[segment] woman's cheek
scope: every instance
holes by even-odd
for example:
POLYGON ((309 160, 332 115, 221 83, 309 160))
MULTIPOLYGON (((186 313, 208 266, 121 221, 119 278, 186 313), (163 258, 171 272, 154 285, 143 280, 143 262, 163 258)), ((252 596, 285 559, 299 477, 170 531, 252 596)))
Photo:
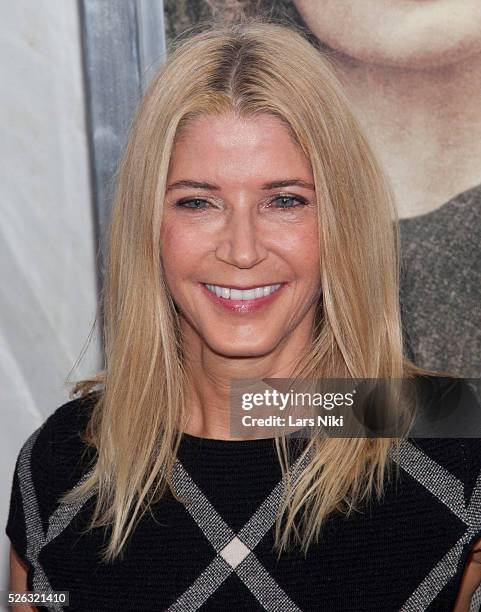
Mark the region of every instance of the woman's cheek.
POLYGON ((317 229, 313 229, 311 225, 306 227, 297 227, 286 236, 284 236, 282 241, 279 241, 279 247, 292 262, 297 261, 303 267, 310 266, 319 266, 319 241, 317 229))
POLYGON ((175 260, 175 265, 180 264, 184 259, 188 260, 194 254, 199 252, 200 240, 199 232, 196 232, 184 224, 166 221, 165 226, 161 233, 161 251, 163 260, 165 266, 169 262, 175 260))

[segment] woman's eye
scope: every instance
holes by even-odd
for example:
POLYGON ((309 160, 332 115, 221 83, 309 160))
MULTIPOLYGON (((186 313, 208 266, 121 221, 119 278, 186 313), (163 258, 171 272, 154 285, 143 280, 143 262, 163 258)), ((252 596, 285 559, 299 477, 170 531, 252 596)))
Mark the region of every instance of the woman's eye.
MULTIPOLYGON (((289 210, 307 205, 308 202, 298 197, 290 196, 278 196, 272 200, 267 205, 268 208, 273 208, 285 210, 289 210)), ((176 207, 192 210, 204 210, 210 207, 211 205, 208 201, 198 198, 193 198, 185 200, 180 200, 175 203, 176 207)))
POLYGON ((297 208, 305 205, 308 203, 304 200, 293 196, 279 196, 273 200, 269 203, 268 207, 272 207, 273 202, 274 203, 278 201, 279 205, 274 206, 274 208, 287 209, 297 208), (297 205, 292 203, 297 202, 297 205))
POLYGON ((178 207, 196 210, 202 210, 208 207, 202 205, 209 205, 209 203, 203 199, 193 198, 195 199, 185 200, 176 202, 176 207, 178 207))

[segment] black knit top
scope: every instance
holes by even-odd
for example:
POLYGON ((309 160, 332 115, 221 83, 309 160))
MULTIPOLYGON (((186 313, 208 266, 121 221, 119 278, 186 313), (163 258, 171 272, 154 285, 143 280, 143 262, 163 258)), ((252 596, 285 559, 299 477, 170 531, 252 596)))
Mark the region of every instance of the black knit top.
MULTIPOLYGON (((234 610, 391 612, 452 611, 467 558, 475 541, 481 537, 481 440, 477 438, 405 439, 400 457, 400 479, 389 484, 381 501, 367 502, 349 519, 335 513, 328 518, 318 543, 311 546, 306 556, 296 549, 280 556, 273 549, 273 528, 282 488, 281 472, 273 440, 221 441, 184 435, 174 473, 173 486, 187 503, 178 502, 170 493, 145 514, 128 542, 124 558, 109 565, 101 563, 97 554, 106 541, 103 528, 81 534, 93 507, 96 493, 76 506, 59 505, 56 498, 86 476, 88 455, 81 460, 83 445, 79 435, 86 426, 92 401, 77 399, 60 406, 26 441, 18 456, 12 485, 10 507, 6 532, 16 550, 28 565, 28 590, 69 591, 70 607, 52 606, 44 609, 79 611, 147 611, 234 610)), ((471 612, 481 609, 481 586, 472 599, 471 612)), ((294 452, 293 471, 301 468, 294 452)))

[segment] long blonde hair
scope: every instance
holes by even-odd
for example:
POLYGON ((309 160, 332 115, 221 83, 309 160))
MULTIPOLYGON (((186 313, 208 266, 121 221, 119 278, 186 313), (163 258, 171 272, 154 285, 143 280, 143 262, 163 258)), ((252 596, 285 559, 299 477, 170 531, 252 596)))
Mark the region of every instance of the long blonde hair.
MULTIPOLYGON (((96 488, 97 500, 89 528, 112 525, 112 533, 102 558, 107 562, 122 554, 127 539, 142 515, 169 487, 187 409, 185 405, 187 377, 179 317, 163 276, 160 254, 160 230, 167 175, 173 144, 189 120, 201 114, 233 113, 244 118, 265 112, 282 119, 312 164, 319 215, 321 297, 318 306, 312 341, 292 375, 309 378, 404 378, 423 371, 404 358, 399 307, 399 240, 397 220, 389 186, 349 106, 328 59, 315 50, 298 31, 267 20, 248 18, 239 22, 214 27, 178 42, 150 85, 139 105, 118 172, 116 194, 111 217, 105 283, 102 295, 104 326, 105 368, 94 377, 77 382, 71 394, 86 395, 97 386, 99 390, 84 439, 97 450, 93 472, 85 482, 64 495, 64 502, 72 502, 96 488)), ((276 525, 276 546, 281 552, 293 539, 305 550, 319 535, 324 519, 335 510, 350 514, 363 499, 382 492, 389 451, 397 438, 313 438, 308 445, 314 452, 311 461, 285 497, 276 525), (304 513, 301 529, 295 519, 304 513)), ((279 460, 285 471, 287 465, 285 444, 278 443, 279 460)))

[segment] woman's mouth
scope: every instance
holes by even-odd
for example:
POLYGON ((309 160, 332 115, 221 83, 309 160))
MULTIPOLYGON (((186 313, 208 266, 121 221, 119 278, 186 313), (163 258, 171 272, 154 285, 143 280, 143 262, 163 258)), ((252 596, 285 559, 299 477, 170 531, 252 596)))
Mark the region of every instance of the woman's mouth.
POLYGON ((234 312, 243 313, 253 312, 273 301, 281 293, 283 288, 288 284, 284 282, 268 285, 262 285, 245 289, 201 283, 206 294, 212 302, 224 308, 234 312))

